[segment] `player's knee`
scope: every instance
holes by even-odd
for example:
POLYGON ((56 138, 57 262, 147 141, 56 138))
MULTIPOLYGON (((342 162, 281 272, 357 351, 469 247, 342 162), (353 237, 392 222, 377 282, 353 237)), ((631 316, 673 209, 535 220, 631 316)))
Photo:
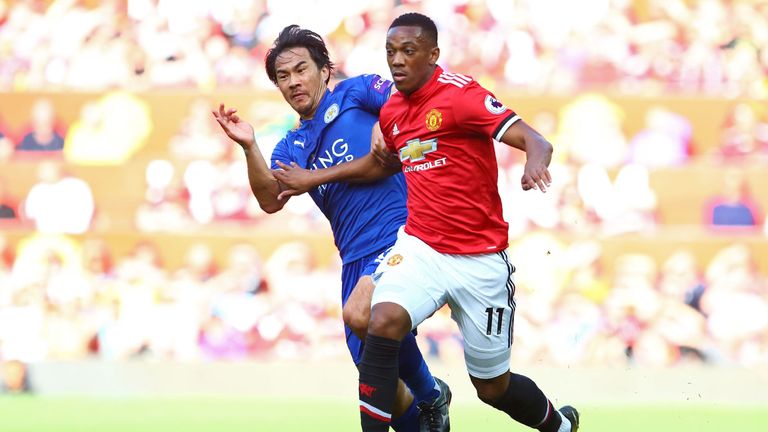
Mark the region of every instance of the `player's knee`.
POLYGON ((367 332, 370 315, 369 310, 359 308, 348 303, 343 307, 342 314, 344 323, 351 329, 354 334, 363 340, 367 332))
POLYGON ((485 403, 494 407, 498 406, 505 395, 507 391, 507 386, 503 386, 499 383, 489 382, 487 381, 480 384, 475 383, 476 392, 479 399, 485 403))
POLYGON ((368 334, 399 340, 403 338, 411 329, 411 323, 410 316, 406 310, 399 305, 389 302, 376 304, 372 309, 370 320, 368 324, 368 334))

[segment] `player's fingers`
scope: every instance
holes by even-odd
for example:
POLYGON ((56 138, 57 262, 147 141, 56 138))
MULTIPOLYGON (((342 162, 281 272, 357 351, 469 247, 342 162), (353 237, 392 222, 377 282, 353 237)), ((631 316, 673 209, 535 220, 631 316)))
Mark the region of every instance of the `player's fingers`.
POLYGON ((219 113, 222 118, 225 114, 225 107, 223 103, 220 103, 219 108, 219 113))
POLYGON ((521 185, 523 190, 526 191, 535 188, 535 184, 532 180, 529 175, 525 174, 521 179, 521 185))
POLYGON ((288 189, 283 191, 278 194, 278 200, 283 200, 299 194, 299 192, 295 190, 291 189, 288 189))
POLYGON ((546 186, 544 181, 542 178, 538 177, 539 178, 535 178, 534 181, 538 188, 542 193, 546 193, 546 186))
POLYGON ((287 170, 291 168, 291 167, 278 160, 276 163, 278 166, 284 170, 287 170))
POLYGON ((550 186, 552 182, 551 174, 547 168, 545 168, 544 171, 544 175, 547 186, 550 186))

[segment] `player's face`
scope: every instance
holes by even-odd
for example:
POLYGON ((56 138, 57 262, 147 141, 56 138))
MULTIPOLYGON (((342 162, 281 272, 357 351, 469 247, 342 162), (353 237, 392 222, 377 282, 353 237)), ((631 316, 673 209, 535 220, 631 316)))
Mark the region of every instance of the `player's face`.
POLYGON ((421 35, 422 29, 416 26, 398 26, 390 29, 387 35, 386 46, 387 60, 396 88, 401 92, 407 95, 412 93, 422 87, 432 77, 439 54, 439 49, 421 35))
POLYGON ((329 74, 328 66, 319 69, 306 48, 302 47, 295 47, 284 50, 275 59, 275 69, 278 87, 285 99, 298 114, 304 119, 312 118, 327 87, 326 80, 329 74))

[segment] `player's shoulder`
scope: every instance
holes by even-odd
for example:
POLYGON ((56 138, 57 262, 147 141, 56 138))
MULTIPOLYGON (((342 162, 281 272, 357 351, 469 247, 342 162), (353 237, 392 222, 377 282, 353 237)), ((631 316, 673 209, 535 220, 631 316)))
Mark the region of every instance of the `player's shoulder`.
POLYGON ((464 89, 478 84, 472 77, 464 74, 450 72, 443 70, 437 78, 437 84, 441 89, 445 90, 464 89))
POLYGON ((338 82, 334 88, 334 94, 338 91, 343 92, 354 90, 366 89, 371 86, 375 89, 379 89, 389 81, 377 74, 363 74, 347 78, 342 81, 338 82))

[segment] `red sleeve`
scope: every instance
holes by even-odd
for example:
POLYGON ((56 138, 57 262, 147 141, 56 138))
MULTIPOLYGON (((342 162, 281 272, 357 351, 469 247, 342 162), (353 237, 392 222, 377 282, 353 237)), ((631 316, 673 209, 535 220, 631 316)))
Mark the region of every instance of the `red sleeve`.
POLYGON ((473 81, 462 89, 455 97, 453 106, 462 107, 454 112, 458 124, 468 131, 491 137, 498 141, 509 127, 520 118, 514 111, 508 108, 498 101, 492 93, 473 81))
POLYGON ((386 145, 390 152, 396 153, 393 132, 392 130, 394 126, 391 123, 391 116, 386 108, 382 108, 379 119, 380 125, 384 139, 386 145))
POLYGON ((384 140, 388 150, 393 153, 397 153, 396 151, 394 142, 391 135, 386 133, 384 133, 384 140))

